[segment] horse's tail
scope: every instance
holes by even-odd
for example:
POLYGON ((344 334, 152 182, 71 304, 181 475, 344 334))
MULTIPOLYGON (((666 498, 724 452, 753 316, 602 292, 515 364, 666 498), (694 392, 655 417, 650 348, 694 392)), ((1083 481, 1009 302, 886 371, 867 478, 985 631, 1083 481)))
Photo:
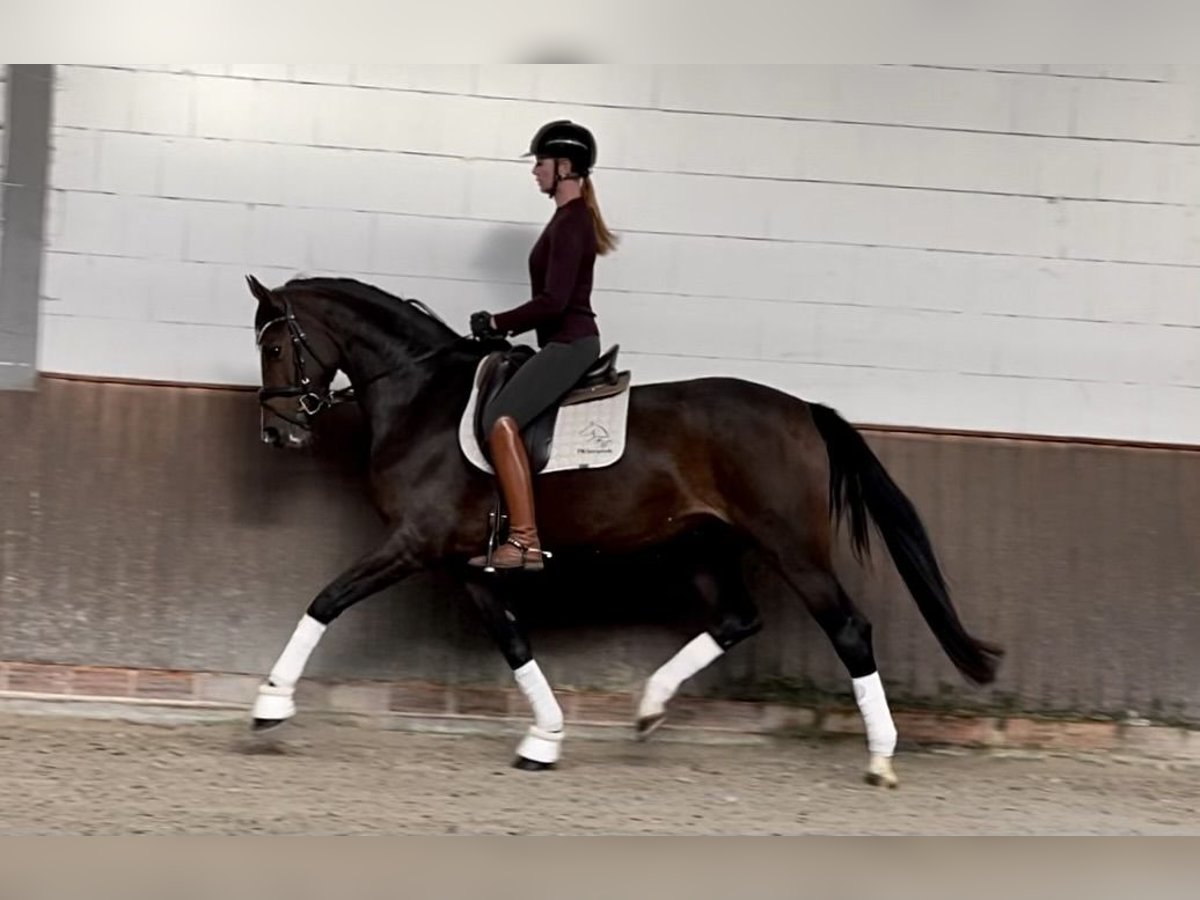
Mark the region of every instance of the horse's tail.
POLYGON ((928 535, 912 503, 890 477, 859 431, 832 409, 818 404, 809 404, 813 419, 826 445, 830 466, 831 509, 836 521, 848 512, 854 553, 861 559, 869 550, 868 513, 884 539, 894 563, 929 627, 955 666, 968 678, 980 684, 992 682, 1004 649, 973 637, 965 630, 953 606, 928 535))

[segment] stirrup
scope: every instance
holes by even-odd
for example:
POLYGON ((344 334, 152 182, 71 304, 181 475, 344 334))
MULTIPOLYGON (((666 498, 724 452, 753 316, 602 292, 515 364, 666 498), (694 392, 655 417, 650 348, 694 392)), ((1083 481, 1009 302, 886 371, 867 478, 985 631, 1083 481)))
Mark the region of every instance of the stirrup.
MULTIPOLYGON (((505 567, 503 571, 529 570, 540 571, 544 566, 529 567, 529 554, 536 553, 539 557, 539 561, 543 563, 552 557, 552 552, 539 548, 535 548, 527 546, 515 538, 509 537, 503 542, 517 548, 521 553, 521 565, 517 567, 505 567)), ((502 571, 492 564, 493 551, 489 548, 485 565, 483 571, 487 573, 494 573, 502 571)))

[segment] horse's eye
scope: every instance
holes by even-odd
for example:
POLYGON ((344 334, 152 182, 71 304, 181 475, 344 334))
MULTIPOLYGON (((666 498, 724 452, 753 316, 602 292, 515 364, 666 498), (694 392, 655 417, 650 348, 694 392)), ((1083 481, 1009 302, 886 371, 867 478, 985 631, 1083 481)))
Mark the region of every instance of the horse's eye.
POLYGON ((279 344, 268 345, 265 351, 268 359, 279 359, 282 353, 282 348, 279 344))

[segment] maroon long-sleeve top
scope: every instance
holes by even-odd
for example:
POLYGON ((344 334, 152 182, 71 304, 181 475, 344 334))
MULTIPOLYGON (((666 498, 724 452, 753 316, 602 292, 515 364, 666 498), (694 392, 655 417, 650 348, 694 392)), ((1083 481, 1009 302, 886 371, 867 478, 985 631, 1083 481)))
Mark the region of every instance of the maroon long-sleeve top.
POLYGON ((591 304, 594 265, 597 253, 596 235, 590 211, 582 198, 575 198, 558 207, 530 252, 529 265, 532 299, 516 308, 493 315, 498 330, 514 336, 534 328, 540 348, 551 342, 569 343, 583 336, 599 334, 591 304))

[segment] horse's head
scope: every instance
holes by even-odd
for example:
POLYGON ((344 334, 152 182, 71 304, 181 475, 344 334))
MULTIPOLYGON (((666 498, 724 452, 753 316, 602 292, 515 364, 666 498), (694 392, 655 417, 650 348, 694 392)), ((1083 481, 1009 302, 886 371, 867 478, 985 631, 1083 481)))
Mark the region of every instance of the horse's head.
POLYGON ((252 276, 247 276, 249 289, 258 302, 255 320, 256 340, 260 351, 262 386, 259 396, 262 411, 261 436, 263 441, 274 446, 301 449, 310 445, 312 440, 311 419, 319 411, 333 402, 330 386, 339 368, 339 351, 325 330, 304 321, 303 312, 286 296, 268 289, 252 276))

